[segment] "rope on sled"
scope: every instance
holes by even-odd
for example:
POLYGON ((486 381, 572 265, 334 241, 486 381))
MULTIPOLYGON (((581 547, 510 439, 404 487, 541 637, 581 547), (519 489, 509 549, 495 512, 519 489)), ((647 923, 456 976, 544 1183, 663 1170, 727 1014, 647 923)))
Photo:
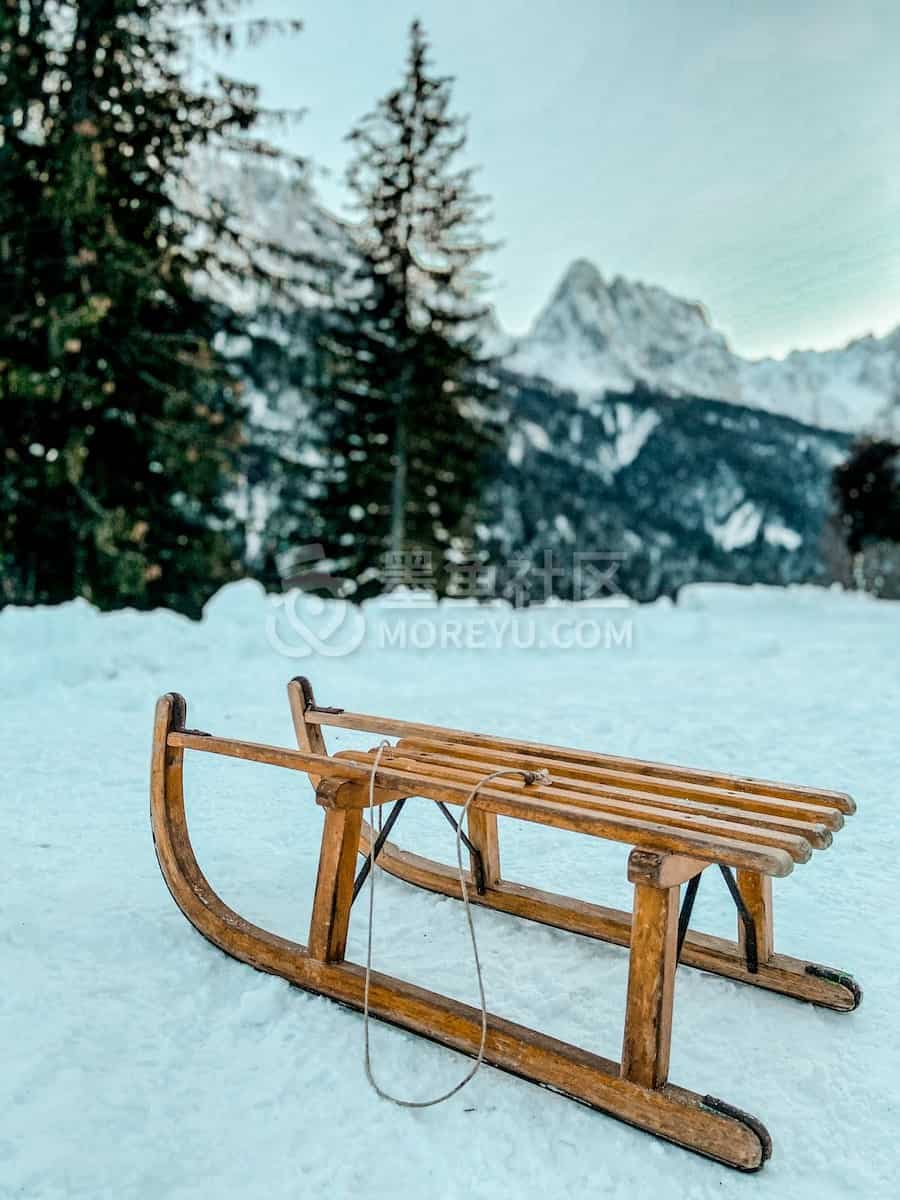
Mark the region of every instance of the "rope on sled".
MULTIPOLYGON (((373 1073, 370 1040, 370 1021, 369 1002, 373 957, 374 902, 376 876, 374 857, 376 805, 374 799, 375 778, 384 750, 392 748, 388 741, 382 740, 377 749, 370 774, 368 794, 369 802, 368 814, 370 827, 369 852, 369 893, 367 950, 364 997, 364 1066, 367 1080, 379 1097, 401 1107, 416 1109, 431 1107, 444 1102, 462 1090, 475 1076, 483 1063, 487 1032, 487 1012, 483 976, 462 857, 462 827, 470 806, 482 788, 495 779, 512 775, 520 776, 526 784, 545 783, 551 778, 546 768, 534 771, 518 768, 503 768, 492 771, 477 781, 463 805, 456 831, 457 870, 470 938, 479 994, 481 1017, 481 1034, 478 1052, 474 1064, 465 1076, 447 1092, 428 1100, 416 1101, 397 1097, 389 1093, 378 1083, 373 1073)), ((379 824, 382 809, 378 806, 379 824)))

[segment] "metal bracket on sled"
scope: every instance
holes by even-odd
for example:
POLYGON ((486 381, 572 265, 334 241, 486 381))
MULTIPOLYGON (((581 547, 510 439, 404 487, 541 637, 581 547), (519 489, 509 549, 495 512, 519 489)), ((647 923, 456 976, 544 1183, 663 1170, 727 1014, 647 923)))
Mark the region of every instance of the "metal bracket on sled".
POLYGON ((480 852, 470 840, 465 832, 442 801, 436 801, 438 807, 451 825, 459 834, 461 840, 471 855, 476 891, 479 895, 485 894, 485 878, 482 857, 480 852))
MULTIPOLYGON (((747 969, 750 974, 758 973, 758 951, 755 925, 731 870, 722 864, 717 863, 737 909, 744 928, 745 938, 747 969)), ((693 907, 702 874, 701 872, 692 877, 688 882, 679 917, 677 948, 677 956, 680 960, 683 944, 688 931, 693 907)))
POLYGON ((323 706, 316 703, 311 683, 307 677, 303 676, 297 676, 291 681, 299 684, 303 697, 306 710, 310 710, 331 715, 338 715, 344 713, 345 709, 341 707, 323 706))
MULTIPOLYGON (((369 874, 372 864, 377 858, 406 802, 406 798, 401 798, 395 802, 374 843, 370 854, 366 858, 355 879, 351 903, 355 901, 369 874)), ((437 806, 451 825, 459 834, 461 840, 471 855, 473 874, 477 893, 482 896, 486 891, 483 861, 480 851, 472 842, 442 801, 436 801, 437 806)))

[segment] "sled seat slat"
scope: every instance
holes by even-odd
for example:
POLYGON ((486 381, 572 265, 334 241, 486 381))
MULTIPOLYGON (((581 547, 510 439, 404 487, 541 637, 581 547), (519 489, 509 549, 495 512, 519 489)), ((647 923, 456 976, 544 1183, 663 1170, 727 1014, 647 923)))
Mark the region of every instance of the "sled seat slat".
MULTIPOLYGON (((773 818, 762 829, 754 819, 755 814, 692 803, 662 796, 618 789, 603 790, 552 776, 549 785, 525 785, 521 779, 508 777, 495 780, 490 786, 496 790, 520 792, 527 789, 527 795, 614 814, 661 822, 679 828, 699 830, 786 849, 796 861, 807 861, 811 848, 826 848, 831 842, 831 833, 824 825, 794 820, 773 818)), ((387 767, 420 773, 436 779, 449 779, 472 787, 486 774, 499 765, 487 762, 474 769, 412 756, 384 753, 381 761, 387 767)), ((374 755, 345 750, 334 757, 371 764, 374 755)))
MULTIPOLYGON (((717 773, 463 731, 309 705, 304 716, 310 727, 325 725, 398 738, 395 745, 382 751, 380 770, 390 772, 396 796, 406 787, 407 794, 432 795, 437 789, 472 788, 489 772, 509 768, 546 769, 549 781, 529 784, 508 775, 482 787, 472 809, 494 815, 513 815, 563 828, 572 828, 642 848, 690 855, 704 861, 771 876, 788 873, 795 863, 808 862, 813 850, 826 849, 855 805, 846 793, 717 773), (747 854, 775 855, 765 867, 747 865, 747 854)), ((332 758, 371 772, 376 751, 344 750, 332 758)), ((346 794, 344 804, 368 803, 366 798, 346 794)))
MULTIPOLYGON (((694 815, 698 818, 720 819, 748 825, 758 825, 762 819, 769 828, 806 837, 816 849, 830 845, 832 833, 844 824, 841 814, 821 809, 814 811, 798 807, 787 810, 791 815, 782 815, 780 809, 758 809, 755 805, 745 806, 728 793, 711 793, 700 801, 689 792, 673 788, 666 792, 649 791, 639 782, 636 787, 609 785, 591 780, 578 779, 556 769, 550 760, 540 762, 549 771, 555 790, 570 789, 582 797, 584 802, 605 807, 617 801, 623 803, 633 802, 694 815)), ((438 755, 406 750, 406 743, 401 741, 398 746, 414 762, 426 769, 431 763, 444 769, 479 777, 487 771, 504 768, 515 762, 515 756, 488 754, 482 759, 460 758, 451 754, 438 755)))
MULTIPOLYGON (((532 756, 536 766, 544 767, 556 778, 578 781, 580 787, 600 786, 609 791, 623 790, 623 794, 653 793, 662 804, 670 797, 752 814, 765 813, 774 817, 822 825, 833 831, 841 829, 844 822, 842 810, 828 803, 816 803, 812 800, 797 800, 732 788, 693 783, 673 777, 658 777, 574 763, 561 753, 554 756, 532 756)), ((487 748, 459 741, 406 737, 398 740, 397 747, 413 752, 424 761, 453 762, 464 760, 481 768, 486 763, 500 767, 522 763, 522 753, 487 748)))
MULTIPOLYGON (((728 864, 728 847, 733 842, 773 847, 788 854, 797 863, 807 863, 814 846, 823 847, 831 844, 828 829, 806 827, 806 836, 757 823, 745 824, 724 820, 704 812, 672 810, 653 805, 578 791, 573 787, 560 786, 552 777, 549 785, 527 785, 515 779, 496 779, 480 791, 479 796, 495 796, 504 792, 541 804, 564 805, 596 817, 652 823, 656 830, 672 835, 688 833, 706 835, 715 840, 722 854, 715 861, 728 864)), ((383 752, 382 762, 387 770, 406 773, 410 787, 419 785, 417 781, 458 781, 469 790, 492 769, 490 764, 474 772, 459 772, 453 768, 422 763, 414 758, 402 758, 383 752)), ((375 752, 349 750, 337 756, 372 768, 375 752)), ((662 846, 654 843, 653 848, 671 850, 672 846, 662 846)), ((488 808, 498 812, 492 801, 488 808)), ((634 845, 650 845, 645 840, 634 845)))
POLYGON ((564 759, 568 764, 599 767, 666 780, 697 784, 722 789, 732 789, 761 796, 805 802, 850 814, 856 811, 855 801, 847 793, 748 777, 738 776, 667 764, 621 757, 553 745, 480 734, 458 729, 346 711, 310 708, 305 715, 309 724, 394 736, 401 738, 418 736, 456 742, 483 749, 509 751, 529 757, 564 759))
MULTIPOLYGON (((708 863, 718 863, 775 876, 789 875, 795 861, 807 861, 811 852, 809 843, 802 839, 784 837, 783 841, 759 844, 740 836, 726 837, 703 828, 683 828, 662 820, 620 815, 560 798, 546 799, 537 794, 534 785, 519 791, 496 788, 489 784, 480 789, 469 809, 505 816, 619 842, 631 846, 690 856, 708 863)), ((462 806, 470 796, 473 782, 463 783, 423 771, 381 766, 376 774, 375 804, 387 802, 401 796, 417 796, 462 806)), ((328 806, 364 807, 368 805, 368 784, 361 787, 347 788, 339 800, 317 798, 328 806)), ((335 757, 332 762, 361 767, 370 772, 374 754, 368 763, 335 757)))

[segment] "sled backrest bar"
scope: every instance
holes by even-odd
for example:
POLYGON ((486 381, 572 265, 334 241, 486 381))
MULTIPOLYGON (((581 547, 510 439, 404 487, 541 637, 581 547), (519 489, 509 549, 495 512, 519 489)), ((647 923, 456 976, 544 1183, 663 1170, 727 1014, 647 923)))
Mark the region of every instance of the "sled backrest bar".
POLYGON ((560 746, 474 733, 469 731, 310 705, 305 712, 305 719, 309 724, 398 737, 418 736, 446 741, 453 740, 486 749, 513 751, 518 755, 564 759, 569 763, 609 768, 643 775, 732 789, 759 795, 810 801, 848 814, 855 812, 855 802, 845 793, 734 775, 572 749, 560 746))

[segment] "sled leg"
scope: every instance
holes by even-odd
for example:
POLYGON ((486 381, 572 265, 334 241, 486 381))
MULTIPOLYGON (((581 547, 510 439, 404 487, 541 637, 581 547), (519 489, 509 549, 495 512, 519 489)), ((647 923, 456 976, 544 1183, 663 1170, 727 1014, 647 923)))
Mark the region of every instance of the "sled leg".
MULTIPOLYGON (((498 819, 496 814, 470 808, 467 817, 467 830, 469 839, 480 853, 484 885, 488 889, 500 882, 500 863, 498 829, 498 819)), ((474 857, 470 855, 471 869, 474 878, 478 870, 474 857)))
MULTIPOLYGON (((759 963, 765 963, 770 960, 774 950, 773 933, 772 879, 757 872, 740 870, 736 871, 736 882, 751 917, 756 935, 756 950, 759 963)), ((747 950, 746 931, 742 922, 739 918, 738 923, 738 944, 740 953, 746 958, 747 950)))
POLYGON ((620 1072, 622 1077, 647 1088, 658 1088, 666 1083, 668 1074, 675 976, 678 955, 677 944, 680 889, 678 884, 666 886, 660 870, 667 856, 632 852, 629 862, 629 877, 634 884, 634 906, 630 952, 625 1025, 620 1072))
MULTIPOLYGON (((359 810, 326 809, 307 950, 310 956, 325 962, 340 962, 344 959, 354 887, 356 861, 359 850, 361 815, 359 810)), ((287 688, 289 703, 298 747, 310 753, 327 755, 328 751, 321 727, 307 720, 307 711, 316 706, 310 680, 298 676, 289 681, 287 688)), ((316 789, 334 790, 333 783, 310 773, 310 781, 316 789)))
MULTIPOLYGON (((360 809, 342 809, 332 808, 325 811, 319 863, 307 949, 310 956, 323 962, 338 963, 344 960, 353 894, 356 861, 359 845, 361 814, 360 809)), ((330 781, 325 781, 320 787, 326 787, 330 781)))

